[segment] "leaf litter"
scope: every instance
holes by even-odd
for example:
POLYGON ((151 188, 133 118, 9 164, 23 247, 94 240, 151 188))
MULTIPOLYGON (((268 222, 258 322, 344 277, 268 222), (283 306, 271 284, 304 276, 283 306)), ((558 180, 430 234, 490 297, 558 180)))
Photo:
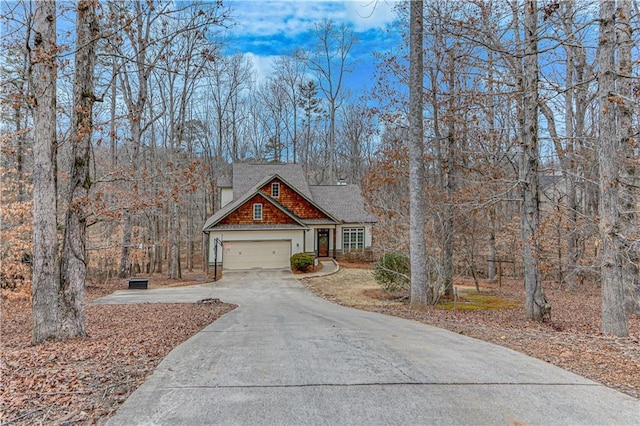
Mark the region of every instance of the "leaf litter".
MULTIPOLYGON (((526 320, 523 305, 524 289, 520 281, 503 278, 501 287, 492 282, 481 282, 481 293, 517 303, 516 308, 458 311, 432 308, 424 312, 411 311, 408 306, 408 299, 391 300, 381 295, 370 269, 351 265, 332 275, 302 280, 306 286, 316 294, 335 303, 360 309, 414 320, 503 346, 550 363, 629 395, 640 399, 640 316, 628 314, 629 337, 624 338, 604 335, 600 332, 601 296, 599 287, 586 285, 574 290, 553 288, 549 283, 545 283, 545 294, 552 306, 552 321, 548 323, 539 323, 526 320)), ((455 286, 474 287, 473 280, 456 280, 455 286)))
MULTIPOLYGON (((85 305, 85 325, 88 337, 59 341, 49 341, 36 345, 31 344, 32 325, 30 301, 26 298, 19 299, 3 297, 2 302, 0 360, 0 425, 70 424, 103 424, 145 379, 172 349, 236 306, 217 301, 195 304, 85 305)), ((116 280, 105 286, 89 285, 88 300, 126 288, 125 280, 116 280)))

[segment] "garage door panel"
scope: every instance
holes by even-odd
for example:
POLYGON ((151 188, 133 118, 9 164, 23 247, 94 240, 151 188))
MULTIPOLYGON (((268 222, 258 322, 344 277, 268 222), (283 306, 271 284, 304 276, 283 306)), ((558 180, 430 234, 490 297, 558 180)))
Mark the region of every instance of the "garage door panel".
POLYGON ((264 240, 262 241, 225 241, 223 248, 223 268, 231 270, 233 269, 272 268, 289 268, 291 252, 291 240, 264 240))

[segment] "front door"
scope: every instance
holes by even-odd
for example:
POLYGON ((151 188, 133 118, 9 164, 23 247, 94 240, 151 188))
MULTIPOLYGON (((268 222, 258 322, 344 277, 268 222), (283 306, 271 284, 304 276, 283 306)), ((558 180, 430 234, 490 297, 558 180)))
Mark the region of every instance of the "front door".
POLYGON ((317 233, 318 241, 318 257, 329 257, 329 229, 318 229, 317 233))

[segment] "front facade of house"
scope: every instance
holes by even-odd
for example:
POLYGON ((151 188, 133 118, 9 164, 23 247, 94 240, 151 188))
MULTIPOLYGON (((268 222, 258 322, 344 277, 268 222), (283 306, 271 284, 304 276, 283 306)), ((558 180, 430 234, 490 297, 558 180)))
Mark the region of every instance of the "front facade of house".
POLYGON ((372 227, 376 220, 373 216, 365 211, 360 189, 355 185, 309 186, 301 166, 296 164, 234 164, 230 183, 221 184, 221 209, 206 221, 203 230, 209 237, 208 265, 216 264, 227 270, 261 268, 289 268, 289 260, 293 254, 307 252, 319 257, 339 257, 349 252, 370 251, 372 243, 372 227))

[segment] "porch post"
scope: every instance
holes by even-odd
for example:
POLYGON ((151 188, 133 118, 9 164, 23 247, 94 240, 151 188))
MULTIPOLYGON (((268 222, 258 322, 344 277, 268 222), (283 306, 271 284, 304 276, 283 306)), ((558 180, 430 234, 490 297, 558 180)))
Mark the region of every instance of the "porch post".
POLYGON ((204 241, 203 248, 205 252, 205 265, 204 269, 205 275, 209 275, 210 253, 209 254, 210 247, 210 242, 209 233, 203 232, 205 236, 204 241))
POLYGON ((334 224, 333 233, 333 259, 336 259, 336 252, 337 238, 336 239, 337 232, 336 227, 334 224))

